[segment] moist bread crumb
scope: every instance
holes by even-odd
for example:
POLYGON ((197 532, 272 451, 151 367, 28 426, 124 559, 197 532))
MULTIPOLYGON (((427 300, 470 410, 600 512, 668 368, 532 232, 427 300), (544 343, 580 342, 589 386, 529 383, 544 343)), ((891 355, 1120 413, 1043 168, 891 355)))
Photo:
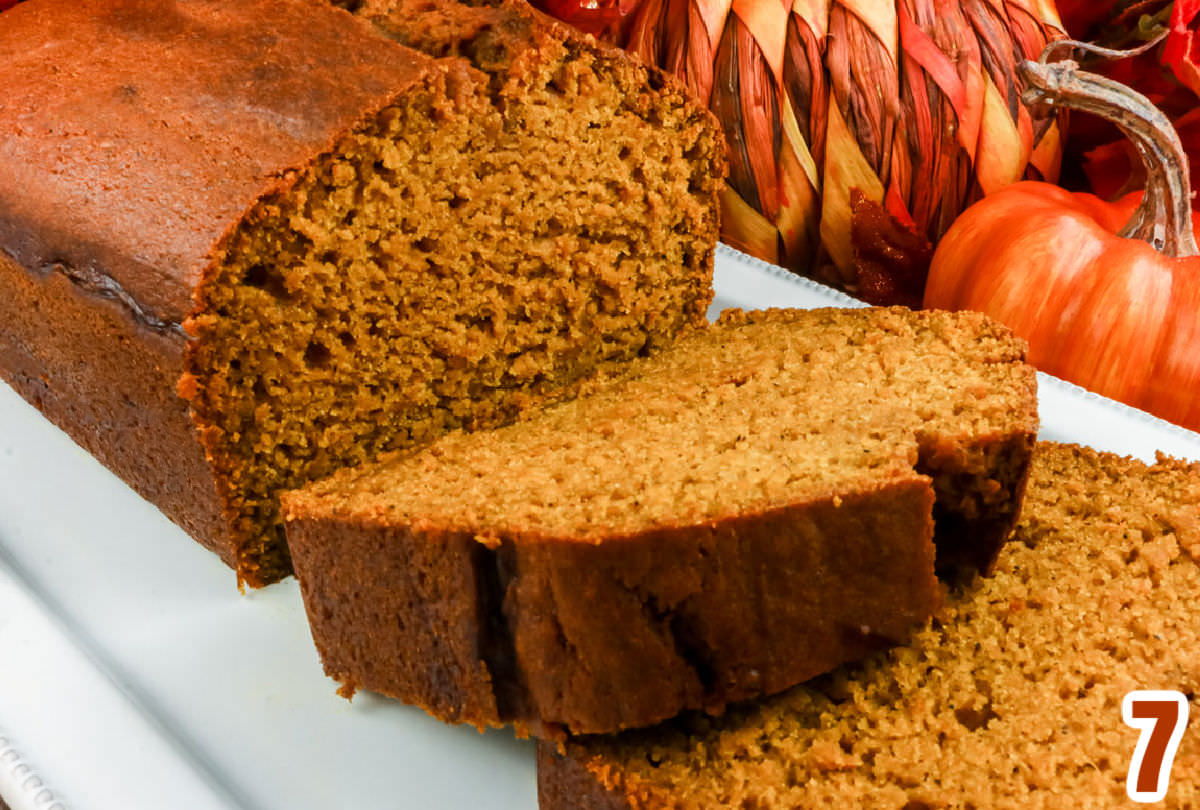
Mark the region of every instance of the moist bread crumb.
POLYGON ((581 395, 495 431, 449 434, 429 446, 335 475, 284 497, 288 538, 313 632, 327 672, 350 690, 365 688, 402 698, 448 720, 486 725, 511 722, 537 735, 611 731, 653 723, 692 707, 716 711, 729 701, 775 692, 905 636, 939 601, 931 536, 940 511, 937 557, 987 568, 1015 515, 1037 426, 1035 374, 1023 361, 1024 346, 1003 327, 978 314, 876 310, 727 312, 714 327, 689 333, 658 355, 634 361, 611 378, 587 383, 581 395))
POLYGON ((1161 457, 1155 466, 1072 445, 1039 444, 1019 522, 991 577, 957 586, 933 622, 906 644, 835 672, 774 698, 738 706, 716 719, 697 715, 641 732, 569 742, 564 754, 544 743, 538 753, 541 810, 688 810, 721 807, 779 810, 799 807, 940 808, 1109 808, 1130 806, 1124 784, 1139 732, 1121 722, 1121 699, 1131 689, 1165 689, 1183 692, 1190 701, 1191 724, 1176 755, 1164 808, 1200 807, 1200 736, 1195 729, 1200 703, 1200 630, 1195 602, 1200 589, 1200 467, 1161 457))

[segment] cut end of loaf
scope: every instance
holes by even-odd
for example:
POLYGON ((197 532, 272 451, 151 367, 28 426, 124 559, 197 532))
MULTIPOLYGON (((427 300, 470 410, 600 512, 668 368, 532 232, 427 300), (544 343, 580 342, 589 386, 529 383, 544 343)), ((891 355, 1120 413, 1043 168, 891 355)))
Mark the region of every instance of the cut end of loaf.
POLYGON ((193 408, 213 464, 221 471, 235 531, 239 578, 255 586, 290 574, 276 494, 388 450, 411 446, 453 429, 500 425, 594 368, 649 352, 702 321, 711 295, 712 253, 716 238, 715 191, 722 159, 720 138, 706 113, 681 98, 647 89, 643 69, 628 60, 602 55, 592 47, 527 25, 526 35, 506 43, 511 76, 502 83, 450 59, 309 167, 288 191, 262 201, 227 241, 222 260, 198 290, 188 368, 196 383, 193 408))

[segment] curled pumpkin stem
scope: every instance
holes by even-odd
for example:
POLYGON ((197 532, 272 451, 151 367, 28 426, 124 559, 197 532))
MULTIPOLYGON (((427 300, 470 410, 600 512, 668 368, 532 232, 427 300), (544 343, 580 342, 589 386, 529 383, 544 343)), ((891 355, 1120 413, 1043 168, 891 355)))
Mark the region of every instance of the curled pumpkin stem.
POLYGON ((1171 122, 1146 97, 1126 86, 1102 76, 1081 70, 1075 61, 1046 62, 1022 61, 1018 69, 1027 86, 1021 98, 1027 105, 1046 104, 1095 114, 1113 123, 1134 143, 1146 169, 1146 186, 1142 201, 1120 233, 1123 237, 1141 239, 1165 255, 1175 257, 1200 255, 1193 229, 1187 155, 1171 122))

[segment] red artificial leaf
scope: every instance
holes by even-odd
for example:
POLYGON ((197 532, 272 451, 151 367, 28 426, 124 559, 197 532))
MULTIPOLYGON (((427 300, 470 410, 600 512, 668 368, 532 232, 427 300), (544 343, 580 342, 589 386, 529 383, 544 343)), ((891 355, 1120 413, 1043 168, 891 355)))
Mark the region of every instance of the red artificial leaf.
MULTIPOLYGON (((1083 168, 1092 191, 1099 197, 1108 201, 1115 201, 1131 191, 1141 188, 1145 181, 1145 171, 1141 160, 1131 142, 1122 135, 1114 140, 1091 149, 1083 155, 1083 168)), ((1190 185, 1192 189, 1200 188, 1200 106, 1173 122, 1189 160, 1190 185)), ((1193 210, 1200 211, 1200 198, 1193 196, 1192 201, 1193 210)))
POLYGON ((1200 0, 1175 0, 1172 10, 1169 33, 1163 49, 1162 57, 1164 64, 1168 65, 1178 79, 1195 93, 1200 96, 1200 37, 1196 28, 1200 21, 1200 0))
POLYGON ((1145 179, 1144 169, 1133 145, 1122 136, 1114 140, 1091 149, 1083 155, 1083 168, 1092 192, 1102 199, 1108 201, 1114 201, 1128 192, 1141 187, 1145 179))

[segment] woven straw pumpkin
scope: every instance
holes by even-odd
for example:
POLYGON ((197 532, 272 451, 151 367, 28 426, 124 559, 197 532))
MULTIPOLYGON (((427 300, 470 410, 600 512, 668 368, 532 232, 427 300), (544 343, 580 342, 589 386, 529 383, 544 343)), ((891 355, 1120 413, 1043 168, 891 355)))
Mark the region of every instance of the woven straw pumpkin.
POLYGON ((965 207, 985 194, 1022 178, 1056 180, 1060 157, 1060 127, 1052 112, 1035 117, 1022 105, 1016 63, 1038 57, 1047 42, 1063 35, 1051 0, 539 0, 543 8, 679 76, 697 98, 707 103, 723 124, 729 143, 731 171, 723 198, 723 240, 752 254, 823 280, 877 303, 919 303, 929 249, 965 207))

